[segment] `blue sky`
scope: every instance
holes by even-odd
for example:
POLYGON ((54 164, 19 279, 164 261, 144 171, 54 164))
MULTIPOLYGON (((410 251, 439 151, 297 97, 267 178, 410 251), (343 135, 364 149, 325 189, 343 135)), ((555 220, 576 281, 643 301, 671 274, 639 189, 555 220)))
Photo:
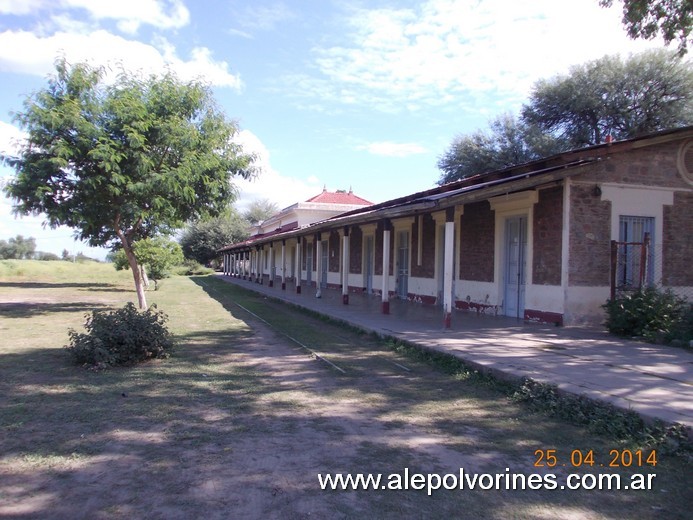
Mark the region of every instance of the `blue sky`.
MULTIPOLYGON (((239 182, 241 209, 252 199, 268 198, 282 207, 313 196, 323 189, 351 189, 362 197, 377 202, 433 187, 440 176, 435 163, 455 136, 486 128, 488 120, 504 112, 517 112, 537 80, 568 72, 568 67, 609 54, 627 54, 662 45, 660 41, 630 41, 621 25, 620 1, 611 10, 598 7, 598 0, 533 0, 527 3, 507 0, 363 0, 118 0, 0 0, 0 149, 10 150, 21 133, 13 124, 11 112, 21 110, 26 95, 43 87, 57 55, 65 55, 69 62, 121 63, 128 69, 155 72, 171 66, 182 79, 201 77, 213 86, 217 101, 242 130, 238 141, 259 156, 263 172, 253 182, 239 182)), ((39 250, 60 253, 63 249, 103 257, 106 251, 95 251, 71 239, 71 229, 44 230, 41 217, 14 218, 9 199, 0 196, 0 240, 19 234, 36 237, 39 250)), ((0 167, 0 183, 13 173, 7 168, 0 167)))

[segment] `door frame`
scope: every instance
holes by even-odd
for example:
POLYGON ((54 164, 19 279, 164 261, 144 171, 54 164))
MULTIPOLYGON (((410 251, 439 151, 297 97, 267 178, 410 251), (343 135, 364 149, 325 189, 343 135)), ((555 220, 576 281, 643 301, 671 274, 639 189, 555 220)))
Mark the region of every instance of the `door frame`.
POLYGON ((529 223, 526 215, 507 216, 504 220, 503 240, 505 245, 503 256, 503 273, 502 280, 504 308, 504 314, 511 317, 524 318, 526 297, 528 266, 527 262, 528 236, 528 231, 529 223), (511 232, 511 225, 516 222, 518 226, 517 232, 518 238, 517 262, 519 265, 517 271, 510 272, 511 256, 511 249, 510 242, 512 237, 511 232), (516 297, 513 308, 516 310, 510 315, 509 302, 509 298, 511 289, 511 285, 517 287, 511 291, 516 292, 516 297), (517 283, 511 284, 516 279, 517 283))

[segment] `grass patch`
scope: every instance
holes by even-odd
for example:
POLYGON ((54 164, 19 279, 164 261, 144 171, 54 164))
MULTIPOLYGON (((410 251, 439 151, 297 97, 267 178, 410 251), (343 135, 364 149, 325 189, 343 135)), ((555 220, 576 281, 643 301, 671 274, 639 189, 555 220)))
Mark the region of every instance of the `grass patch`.
POLYGON ((599 463, 619 444, 612 439, 513 402, 486 376, 437 357, 312 316, 208 277, 195 278, 173 277, 149 299, 168 315, 179 345, 172 358, 96 373, 71 366, 62 347, 67 341, 67 329, 81 324, 88 304, 117 309, 134 297, 129 277, 113 271, 98 271, 92 285, 83 272, 39 275, 18 283, 17 277, 0 277, 6 305, 63 303, 63 307, 1 315, 0 434, 0 516, 112 518, 198 516, 279 517, 334 517, 336 511, 344 518, 458 517, 461 510, 470 515, 488 518, 685 518, 689 511, 690 459, 680 454, 661 455, 657 467, 611 469, 625 478, 636 472, 657 473, 656 490, 619 492, 541 490, 517 492, 437 491, 431 496, 418 490, 321 491, 316 473, 339 472, 420 473, 503 472, 568 474, 604 471, 596 468, 535 468, 535 450, 556 449, 563 463, 574 449, 593 449, 599 463), (308 357, 305 352, 262 326, 233 302, 242 305, 347 369, 343 375, 308 357))

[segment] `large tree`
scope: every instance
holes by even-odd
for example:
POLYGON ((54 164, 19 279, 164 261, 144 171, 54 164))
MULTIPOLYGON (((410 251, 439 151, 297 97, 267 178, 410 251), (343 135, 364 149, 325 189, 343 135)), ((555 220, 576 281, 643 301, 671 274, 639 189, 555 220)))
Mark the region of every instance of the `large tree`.
POLYGON ((210 88, 199 81, 182 82, 172 73, 147 78, 122 71, 113 81, 106 81, 106 70, 83 64, 70 65, 62 58, 56 62, 56 73, 48 79, 47 87, 29 96, 15 120, 29 134, 17 157, 3 157, 16 169, 16 176, 5 189, 16 202, 15 212, 22 215, 43 213, 50 228, 64 225, 74 228, 76 236, 94 246, 113 246, 116 242, 124 251, 132 271, 140 307, 147 307, 140 269, 132 245, 138 240, 169 232, 187 221, 208 214, 215 214, 227 206, 234 193, 231 178, 237 175, 249 177, 253 162, 232 139, 238 129, 215 104, 210 88))
POLYGON ((248 236, 249 223, 241 216, 235 208, 232 207, 222 215, 209 219, 200 220, 189 224, 183 231, 180 238, 180 243, 185 257, 205 265, 213 262, 220 256, 218 250, 227 245, 245 240, 248 236))
POLYGON ((252 225, 256 225, 267 219, 278 212, 278 206, 273 202, 268 199, 256 199, 250 203, 245 211, 244 210, 243 217, 252 225))
POLYGON ((439 159, 437 165, 443 173, 438 183, 441 184, 507 167, 540 158, 560 151, 560 144, 552 136, 543 134, 534 127, 526 124, 509 114, 504 114, 489 122, 489 131, 480 130, 468 135, 461 135, 455 138, 449 147, 439 159))
POLYGON ((0 259, 30 259, 34 257, 36 246, 35 238, 31 237, 26 238, 22 235, 15 235, 17 236, 8 240, 9 241, 0 240, 0 259))
POLYGON ((625 139, 661 130, 693 124, 693 69, 690 63, 679 58, 675 53, 661 50, 647 52, 624 59, 618 56, 608 56, 570 69, 569 73, 535 83, 529 101, 523 106, 521 118, 517 120, 507 114, 491 121, 490 132, 478 131, 468 135, 458 136, 439 159, 438 166, 442 171, 441 184, 472 175, 492 171, 563 151, 604 142, 607 133, 616 139, 625 139))
POLYGON ((693 121, 693 69, 689 62, 683 61, 670 51, 650 51, 624 59, 619 56, 607 56, 570 69, 568 74, 537 82, 533 89, 528 104, 524 106, 522 114, 525 121, 555 135, 572 147, 577 147, 602 143, 608 133, 615 139, 630 138, 660 130, 688 125, 693 121))
MULTIPOLYGON (((693 2, 689 0, 623 0, 623 15, 622 22, 626 28, 628 35, 633 39, 638 38, 651 39, 660 34, 667 45, 671 42, 677 40, 679 44, 678 52, 681 57, 686 53, 693 22, 693 2)), ((599 4, 604 7, 610 7, 614 4, 613 0, 599 0, 599 4)))

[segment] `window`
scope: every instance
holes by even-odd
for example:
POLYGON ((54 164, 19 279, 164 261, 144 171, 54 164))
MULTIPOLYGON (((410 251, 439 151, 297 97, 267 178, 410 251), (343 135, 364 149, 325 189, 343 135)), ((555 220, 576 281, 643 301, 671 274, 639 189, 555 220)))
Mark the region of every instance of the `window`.
POLYGON ((651 285, 654 281, 654 241, 655 217, 620 216, 619 223, 619 250, 617 266, 617 284, 622 287, 638 288, 642 285, 651 285))

